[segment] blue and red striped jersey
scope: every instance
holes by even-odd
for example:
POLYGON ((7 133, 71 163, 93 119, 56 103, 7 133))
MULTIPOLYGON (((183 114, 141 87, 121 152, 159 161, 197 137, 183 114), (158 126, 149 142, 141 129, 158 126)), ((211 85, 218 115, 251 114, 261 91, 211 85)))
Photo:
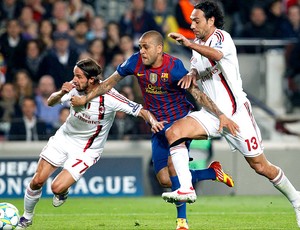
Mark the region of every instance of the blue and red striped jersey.
POLYGON ((144 107, 153 113, 157 120, 161 121, 165 120, 169 122, 172 122, 185 116, 193 107, 191 103, 187 99, 185 90, 176 85, 179 80, 188 73, 183 64, 182 61, 166 53, 163 54, 163 64, 157 68, 152 68, 143 64, 140 53, 135 53, 125 62, 118 66, 117 71, 121 76, 125 77, 129 75, 133 75, 137 77, 144 99, 144 107))

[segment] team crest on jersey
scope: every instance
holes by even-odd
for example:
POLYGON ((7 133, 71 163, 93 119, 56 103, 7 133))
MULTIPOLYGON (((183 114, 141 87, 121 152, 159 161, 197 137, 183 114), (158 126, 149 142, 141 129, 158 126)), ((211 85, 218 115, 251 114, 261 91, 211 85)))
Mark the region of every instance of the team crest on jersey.
POLYGON ((157 74, 155 73, 150 73, 149 79, 150 77, 150 82, 153 84, 157 82, 157 74))
POLYGON ((100 114, 104 114, 105 112, 105 107, 103 106, 99 106, 99 112, 100 114))
POLYGON ((163 82, 167 82, 168 80, 168 73, 162 73, 161 78, 161 79, 163 82))

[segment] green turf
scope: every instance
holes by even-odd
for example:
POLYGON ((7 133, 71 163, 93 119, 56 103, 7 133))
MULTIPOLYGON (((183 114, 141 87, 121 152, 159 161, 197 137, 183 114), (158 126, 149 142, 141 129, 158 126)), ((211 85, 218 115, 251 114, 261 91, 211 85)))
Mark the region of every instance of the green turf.
MULTIPOLYGON (((62 206, 58 208, 52 207, 52 199, 41 199, 36 209, 36 213, 33 226, 28 229, 33 230, 59 230, 63 229, 70 230, 74 229, 87 230, 105 229, 110 230, 140 230, 144 229, 153 230, 157 229, 166 230, 175 229, 176 212, 174 205, 166 203, 159 197, 125 198, 75 198, 70 196, 67 202, 62 206)), ((278 229, 287 230, 298 229, 296 223, 294 211, 288 201, 283 196, 199 196, 196 203, 188 206, 189 225, 191 230, 241 230, 245 229, 266 230, 274 230, 278 229)), ((5 199, 5 201, 13 203, 22 213, 23 209, 23 200, 19 199, 5 199)))

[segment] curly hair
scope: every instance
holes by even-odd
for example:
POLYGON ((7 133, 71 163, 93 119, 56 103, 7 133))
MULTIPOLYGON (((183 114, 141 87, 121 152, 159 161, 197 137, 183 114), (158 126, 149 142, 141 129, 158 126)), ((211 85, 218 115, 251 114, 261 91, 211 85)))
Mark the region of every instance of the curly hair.
POLYGON ((199 9, 204 12, 205 17, 207 20, 212 17, 216 18, 215 19, 214 25, 219 29, 223 29, 224 23, 224 16, 222 11, 220 7, 215 1, 209 0, 204 0, 194 6, 194 9, 199 9))

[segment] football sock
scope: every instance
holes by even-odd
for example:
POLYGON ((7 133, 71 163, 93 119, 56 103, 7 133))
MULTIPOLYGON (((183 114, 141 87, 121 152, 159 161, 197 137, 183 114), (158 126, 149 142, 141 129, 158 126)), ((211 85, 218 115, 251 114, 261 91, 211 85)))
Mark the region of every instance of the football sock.
POLYGON ((27 219, 32 219, 34 213, 34 209, 40 198, 42 194, 42 188, 41 188, 38 190, 32 190, 30 187, 30 185, 28 185, 26 191, 25 190, 24 201, 24 212, 23 216, 27 219))
POLYGON ((188 150, 185 145, 186 144, 181 144, 170 148, 170 153, 175 170, 179 180, 180 186, 180 188, 186 191, 188 191, 192 186, 192 178, 191 174, 189 170, 189 159, 188 150))
POLYGON ((205 180, 216 180, 216 174, 214 169, 212 168, 206 168, 208 169, 196 170, 190 170, 192 177, 192 182, 193 184, 200 181, 205 180))
MULTIPOLYGON (((182 218, 186 219, 186 203, 184 202, 176 202, 177 214, 177 218, 182 218)), ((172 184, 172 191, 174 191, 178 189, 179 187, 180 189, 180 184, 177 176, 174 176, 170 177, 172 184)))
POLYGON ((281 193, 285 195, 290 202, 291 202, 294 207, 300 205, 300 198, 299 194, 295 188, 291 183, 288 178, 284 175, 283 171, 279 168, 279 174, 272 180, 269 181, 272 183, 273 183, 274 187, 278 189, 281 193))

